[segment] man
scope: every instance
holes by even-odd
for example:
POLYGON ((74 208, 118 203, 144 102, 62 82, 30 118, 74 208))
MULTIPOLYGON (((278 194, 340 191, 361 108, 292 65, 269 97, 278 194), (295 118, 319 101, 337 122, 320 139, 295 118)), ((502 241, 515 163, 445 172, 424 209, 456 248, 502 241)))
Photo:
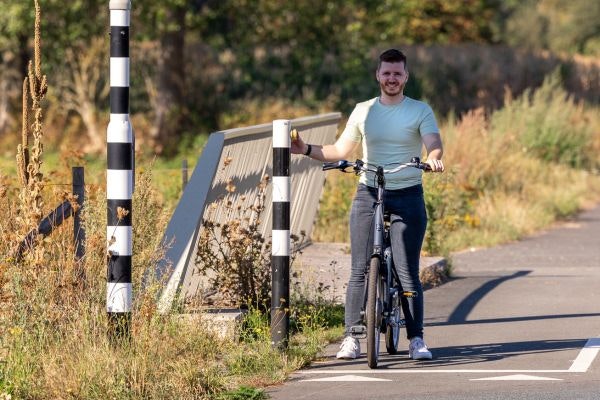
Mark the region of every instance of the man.
MULTIPOLYGON (((427 162, 435 173, 445 170, 442 162, 443 146, 433 111, 426 103, 409 98, 403 92, 409 76, 406 57, 400 50, 388 49, 380 55, 376 75, 380 88, 380 95, 366 102, 358 103, 350 116, 344 131, 334 144, 322 146, 307 144, 299 137, 291 143, 292 153, 305 155, 317 160, 329 162, 345 159, 362 143, 363 161, 381 166, 392 163, 409 162, 413 156, 420 156, 423 144, 427 152, 427 162)), ((419 278, 419 259, 427 222, 421 179, 422 172, 414 167, 386 177, 386 210, 390 212, 392 249, 395 264, 404 290, 417 291, 417 297, 406 299, 404 307, 410 359, 431 359, 432 355, 423 340, 423 291, 419 278)), ((368 173, 361 176, 351 210, 350 223, 352 263, 351 274, 347 289, 345 316, 346 336, 336 357, 342 359, 356 359, 360 354, 359 341, 351 335, 351 326, 362 325, 360 313, 363 302, 365 281, 364 272, 372 251, 371 224, 376 193, 372 175, 368 173)))

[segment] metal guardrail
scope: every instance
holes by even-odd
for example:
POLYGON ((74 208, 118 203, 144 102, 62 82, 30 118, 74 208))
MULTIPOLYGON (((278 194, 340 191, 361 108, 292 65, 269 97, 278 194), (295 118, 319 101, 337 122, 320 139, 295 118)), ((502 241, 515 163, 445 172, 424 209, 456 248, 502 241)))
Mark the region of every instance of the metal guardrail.
MULTIPOLYGON (((266 175, 272 176, 272 123, 242 128, 238 128, 212 133, 205 147, 168 225, 162 243, 168 247, 165 256, 154 271, 153 278, 164 284, 159 301, 159 311, 165 312, 169 311, 176 296, 194 296, 201 287, 200 277, 192 273, 198 235, 207 206, 225 195, 228 183, 235 185, 236 189, 230 196, 234 202, 248 206, 254 204, 261 179, 266 175)), ((292 156, 290 168, 291 176, 291 233, 298 235, 304 230, 308 239, 312 231, 325 178, 319 162, 300 156, 292 156)), ((333 143, 341 117, 341 113, 330 113, 291 120, 291 126, 299 132, 305 141, 316 144, 333 143)), ((262 232, 265 239, 270 237, 272 203, 267 201, 263 213, 262 232)), ((213 222, 225 222, 228 216, 226 210, 218 208, 210 211, 213 222)), ((266 194, 267 199, 271 198, 270 184, 266 194)))
POLYGON ((85 196, 84 167, 72 167, 72 184, 73 194, 77 196, 77 203, 79 207, 76 211, 69 200, 66 200, 60 204, 51 212, 41 220, 36 228, 29 231, 18 245, 12 252, 12 256, 18 261, 22 258, 24 253, 35 246, 37 237, 40 236, 44 237, 48 236, 67 219, 74 215, 73 238, 75 245, 75 254, 76 260, 81 260, 85 252, 85 230, 81 222, 81 210, 84 204, 85 196))

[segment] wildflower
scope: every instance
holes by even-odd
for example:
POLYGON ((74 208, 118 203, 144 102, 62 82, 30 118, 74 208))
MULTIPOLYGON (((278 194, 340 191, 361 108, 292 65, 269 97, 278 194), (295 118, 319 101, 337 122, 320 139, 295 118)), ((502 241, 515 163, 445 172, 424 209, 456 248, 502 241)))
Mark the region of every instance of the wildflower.
POLYGON ((9 333, 13 336, 19 336, 23 331, 21 327, 16 326, 9 328, 9 333))
POLYGON ((236 190, 236 186, 234 185, 233 184, 233 180, 231 179, 230 178, 227 182, 226 188, 227 192, 232 193, 236 190))
POLYGON ((120 222, 122 220, 131 212, 122 207, 117 207, 117 217, 120 222))

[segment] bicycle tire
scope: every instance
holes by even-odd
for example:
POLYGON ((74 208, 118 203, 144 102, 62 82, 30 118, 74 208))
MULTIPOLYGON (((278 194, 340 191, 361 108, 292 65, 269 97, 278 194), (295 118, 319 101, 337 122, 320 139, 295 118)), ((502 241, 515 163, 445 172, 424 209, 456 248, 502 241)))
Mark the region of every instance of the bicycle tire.
POLYGON ((381 323, 381 319, 382 305, 379 298, 380 290, 380 265, 381 261, 379 257, 373 257, 371 260, 368 278, 368 284, 366 308, 367 324, 367 360, 369 368, 377 368, 378 361, 381 323))

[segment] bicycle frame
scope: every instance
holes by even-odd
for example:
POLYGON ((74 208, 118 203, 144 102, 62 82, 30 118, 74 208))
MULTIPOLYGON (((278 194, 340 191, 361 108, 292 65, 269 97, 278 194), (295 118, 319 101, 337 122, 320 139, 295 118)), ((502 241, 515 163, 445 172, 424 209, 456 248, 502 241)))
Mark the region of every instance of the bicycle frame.
POLYGON ((370 166, 358 159, 354 164, 344 160, 334 163, 325 163, 322 170, 339 169, 345 172, 348 167, 352 167, 356 174, 368 171, 375 172, 377 195, 373 217, 373 248, 369 263, 365 267, 365 283, 364 300, 361 314, 366 322, 366 326, 354 326, 349 328, 354 337, 367 337, 367 357, 369 367, 376 368, 378 361, 380 334, 384 333, 386 337, 386 345, 389 354, 396 354, 398 341, 399 328, 404 325, 401 318, 401 303, 405 302, 405 297, 412 297, 417 293, 403 291, 399 276, 394 266, 391 246, 390 231, 391 221, 386 221, 384 200, 385 192, 385 173, 394 173, 408 167, 413 167, 427 170, 428 166, 415 157, 408 163, 401 164, 392 170, 386 170, 381 166, 370 166))
POLYGON ((378 167, 377 174, 377 199, 373 219, 374 217, 373 248, 372 256, 379 256, 382 262, 384 261, 384 233, 385 229, 384 222, 384 201, 385 181, 382 167, 378 167))
MULTIPOLYGON (((386 226, 385 215, 385 207, 384 203, 385 185, 384 172, 382 167, 378 167, 377 174, 377 198, 373 218, 374 222, 373 237, 373 250, 370 258, 377 257, 381 260, 381 268, 380 272, 382 277, 386 278, 386 287, 391 290, 394 290, 393 281, 397 282, 401 289, 400 279, 394 266, 391 248, 389 228, 386 226)), ((368 270, 369 266, 368 264, 364 274, 368 277, 368 270)), ((387 301, 393 293, 390 291, 390 296, 386 296, 387 301)), ((365 293, 368 286, 366 282, 365 287, 365 293)), ((387 308, 384 304, 384 310, 387 308)))

